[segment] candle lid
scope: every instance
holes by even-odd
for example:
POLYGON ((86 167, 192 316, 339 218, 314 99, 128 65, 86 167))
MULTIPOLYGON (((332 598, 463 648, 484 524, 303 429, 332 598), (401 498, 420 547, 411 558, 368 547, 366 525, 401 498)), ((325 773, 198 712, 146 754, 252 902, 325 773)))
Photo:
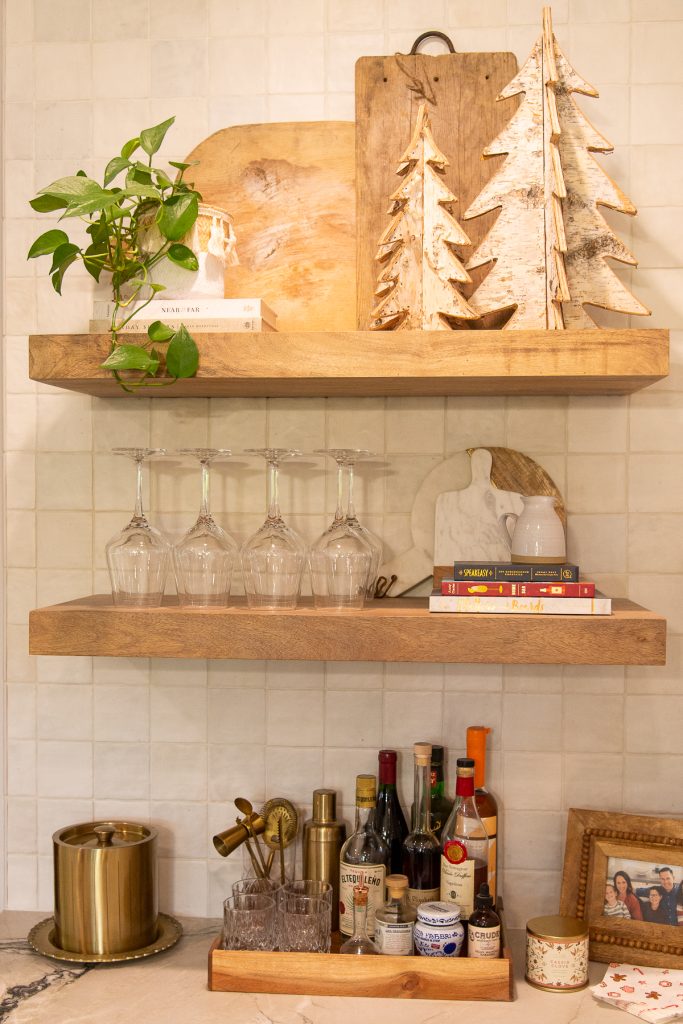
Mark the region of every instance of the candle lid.
POLYGON ((456 904, 444 901, 431 901, 420 904, 417 908, 417 914, 418 920, 426 924, 440 926, 456 924, 460 920, 461 908, 456 904))

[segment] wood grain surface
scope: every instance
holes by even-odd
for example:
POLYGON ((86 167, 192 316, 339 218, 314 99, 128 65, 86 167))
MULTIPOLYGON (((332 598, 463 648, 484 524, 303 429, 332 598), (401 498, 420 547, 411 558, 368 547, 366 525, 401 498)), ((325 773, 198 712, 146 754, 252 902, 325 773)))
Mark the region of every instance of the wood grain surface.
MULTIPOLYGON (((374 259, 379 239, 388 224, 389 197, 396 189, 395 165, 409 143, 420 103, 426 102, 436 144, 449 160, 444 179, 446 187, 458 198, 451 211, 458 220, 500 164, 499 160, 482 161, 483 148, 498 134, 517 108, 517 98, 496 103, 496 96, 517 72, 517 62, 513 53, 460 53, 432 56, 424 54, 362 57, 356 64, 356 142, 358 327, 367 328, 374 300, 377 266, 374 259)), ((496 218, 494 214, 463 225, 474 246, 478 245, 496 218)), ((482 277, 473 275, 473 283, 463 290, 468 297, 482 277)), ((465 259, 472 249, 463 252, 465 259)))
POLYGON ((406 598, 373 601, 361 611, 316 610, 307 598, 298 609, 283 611, 252 610, 239 598, 228 608, 182 609, 169 597, 159 609, 114 608, 109 595, 99 595, 31 611, 29 625, 30 654, 132 657, 458 663, 579 664, 665 664, 666 619, 625 599, 614 599, 612 616, 489 615, 483 614, 430 614, 426 599, 406 598))
POLYGON ((219 130, 195 148, 186 160, 200 162, 189 174, 206 202, 230 213, 234 221, 240 266, 225 268, 225 297, 256 297, 265 299, 278 315, 279 331, 352 329, 355 325, 355 133, 354 123, 329 121, 240 125, 219 130))
MULTIPOLYGON (((642 328, 626 330, 479 332, 433 331, 376 332, 334 331, 327 333, 199 334, 200 366, 197 377, 176 382, 171 388, 143 388, 142 395, 159 394, 165 397, 241 395, 245 396, 462 395, 628 394, 668 375, 668 331, 642 328)), ((111 349, 108 335, 61 335, 33 335, 29 340, 29 373, 32 380, 103 397, 126 397, 101 364, 111 349)), ((135 343, 137 335, 129 335, 125 341, 135 343)))

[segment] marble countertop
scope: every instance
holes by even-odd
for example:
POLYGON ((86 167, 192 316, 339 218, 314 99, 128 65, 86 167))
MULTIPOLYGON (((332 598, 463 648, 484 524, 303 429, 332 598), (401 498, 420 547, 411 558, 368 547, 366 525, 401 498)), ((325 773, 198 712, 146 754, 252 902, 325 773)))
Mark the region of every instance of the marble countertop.
MULTIPOLYGON (((372 1020, 377 1024, 450 1024, 457 1019, 466 1019, 469 1024, 570 1024, 618 1024, 624 1012, 595 1002, 588 989, 578 993, 543 993, 524 982, 524 933, 512 932, 509 936, 515 967, 515 1000, 510 1003, 293 996, 211 992, 207 988, 207 954, 220 925, 216 920, 181 919, 185 935, 173 949, 147 959, 116 965, 81 966, 41 957, 28 946, 25 937, 32 926, 47 915, 24 912, 0 913, 0 1024, 106 1024, 128 1020, 143 1021, 147 1024, 226 1024, 347 1024, 349 1019, 372 1020)), ((590 964, 592 985, 603 977, 606 964, 590 964)))

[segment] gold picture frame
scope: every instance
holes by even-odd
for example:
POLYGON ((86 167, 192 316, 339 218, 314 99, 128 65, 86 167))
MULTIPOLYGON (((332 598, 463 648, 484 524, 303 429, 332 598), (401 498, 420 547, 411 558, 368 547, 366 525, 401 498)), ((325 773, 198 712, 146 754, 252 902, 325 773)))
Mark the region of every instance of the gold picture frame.
MULTIPOLYGON (((570 808, 568 814, 567 833, 559 913, 585 919, 589 927, 589 958, 602 962, 621 961, 643 966, 681 967, 683 960, 683 915, 678 917, 679 924, 663 923, 655 915, 671 915, 671 890, 683 900, 683 820, 570 808), (640 905, 632 912, 650 916, 650 920, 611 916, 615 905, 606 903, 606 885, 615 881, 615 874, 628 877, 631 890, 640 905), (633 864, 632 873, 648 880, 644 886, 635 885, 625 868, 633 864), (649 892, 658 888, 661 894, 659 902, 649 892), (671 880, 675 881, 673 890, 666 889, 671 880)), ((630 898, 625 897, 619 903, 626 907, 630 898)))

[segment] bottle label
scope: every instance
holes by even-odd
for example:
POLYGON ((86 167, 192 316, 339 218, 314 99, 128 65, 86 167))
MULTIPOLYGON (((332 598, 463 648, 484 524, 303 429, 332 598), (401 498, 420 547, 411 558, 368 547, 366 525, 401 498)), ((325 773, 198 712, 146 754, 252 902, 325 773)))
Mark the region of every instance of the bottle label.
POLYGON ((384 896, 386 868, 384 864, 377 864, 367 863, 360 865, 350 864, 342 860, 340 864, 339 923, 339 929, 342 934, 350 937, 353 933, 353 889, 356 884, 364 883, 368 888, 367 930, 370 937, 374 936, 376 911, 384 905, 384 896))
POLYGON ((485 928, 470 924, 468 924, 468 956, 476 958, 498 958, 500 946, 500 925, 485 928))
POLYGON ((493 898, 495 905, 496 897, 497 869, 497 840, 496 836, 497 818, 495 816, 481 819, 489 836, 488 859, 488 872, 487 874, 490 894, 493 898))
POLYGON ((440 888, 438 887, 431 889, 416 889, 408 887, 407 892, 407 896, 406 901, 408 906, 414 909, 424 903, 434 901, 438 901, 440 897, 440 888))
MULTIPOLYGON (((474 881, 475 861, 471 859, 465 859, 455 863, 449 858, 456 852, 451 847, 457 844, 453 841, 446 844, 444 853, 441 858, 441 876, 440 897, 442 901, 456 903, 461 909, 461 919, 466 919, 473 913, 474 895, 474 881)), ((459 842, 457 846, 463 846, 459 842)))
POLYGON ((375 942, 381 954, 396 955, 413 955, 413 922, 384 922, 378 919, 375 923, 375 942))

